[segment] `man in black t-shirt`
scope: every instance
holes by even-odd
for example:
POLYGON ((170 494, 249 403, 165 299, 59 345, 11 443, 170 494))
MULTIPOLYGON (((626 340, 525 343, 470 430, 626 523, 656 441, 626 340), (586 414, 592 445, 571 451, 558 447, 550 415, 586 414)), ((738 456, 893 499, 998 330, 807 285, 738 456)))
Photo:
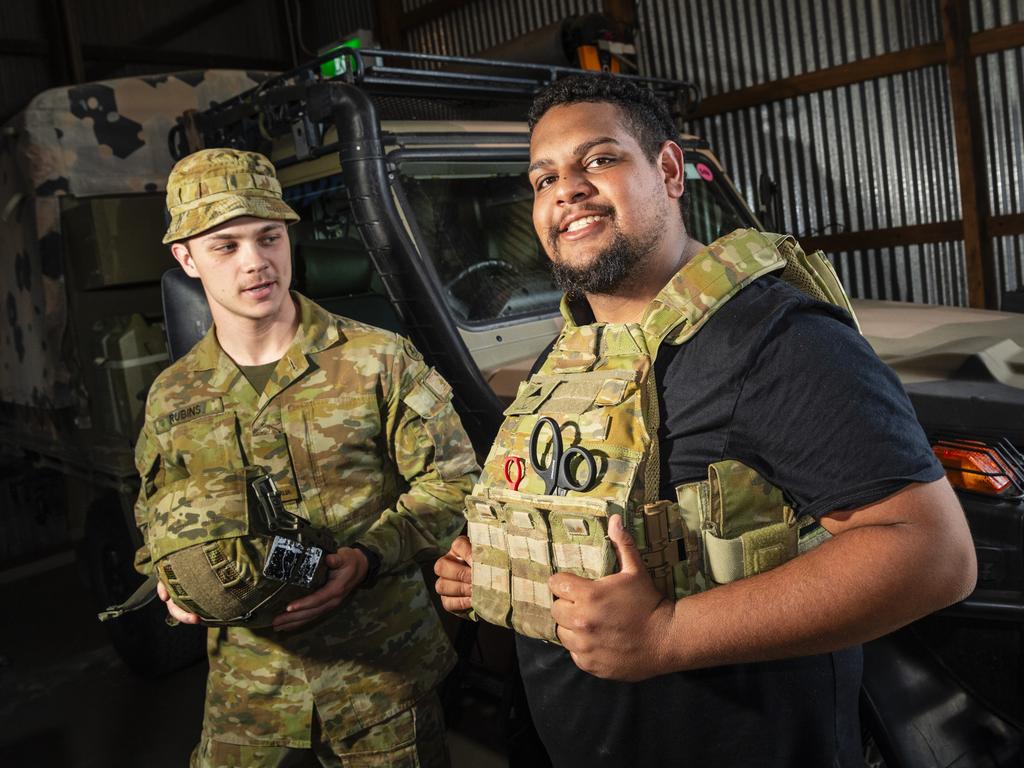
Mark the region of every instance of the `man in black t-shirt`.
MULTIPOLYGON (((973 588, 976 565, 967 523, 894 374, 878 360, 841 310, 816 302, 770 275, 753 281, 707 320, 700 332, 680 346, 662 346, 654 369, 660 404, 661 498, 673 498, 673 487, 705 478, 708 465, 726 458, 741 461, 784 492, 798 514, 810 514, 833 536, 828 542, 767 572, 674 601, 661 598, 617 515, 608 526, 622 571, 594 581, 559 572, 549 579, 561 647, 517 636, 517 651, 533 719, 555 766, 623 766, 851 766, 860 764, 857 707, 861 644, 962 598, 973 588)), ((670 118, 654 97, 618 80, 582 78, 559 81, 537 97, 531 115, 531 181, 535 190, 534 223, 578 324, 635 322, 678 270, 705 247, 687 235, 678 204, 684 187, 683 159, 670 118)), ((436 565, 444 607, 455 612, 470 608, 472 550, 463 536, 436 565)))

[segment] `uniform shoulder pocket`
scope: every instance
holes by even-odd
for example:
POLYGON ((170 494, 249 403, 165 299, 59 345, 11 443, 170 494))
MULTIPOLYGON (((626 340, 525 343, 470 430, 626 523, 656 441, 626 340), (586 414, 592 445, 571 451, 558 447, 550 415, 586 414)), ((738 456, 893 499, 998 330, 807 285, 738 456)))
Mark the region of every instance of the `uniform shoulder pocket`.
POLYGON ((457 415, 451 404, 451 387, 436 370, 430 369, 428 373, 417 381, 408 394, 403 398, 403 402, 420 417, 434 449, 434 465, 443 480, 453 480, 478 470, 473 449, 457 415))
POLYGON ((436 416, 451 399, 452 388, 436 370, 430 369, 426 375, 419 379, 410 391, 402 400, 425 420, 436 416))

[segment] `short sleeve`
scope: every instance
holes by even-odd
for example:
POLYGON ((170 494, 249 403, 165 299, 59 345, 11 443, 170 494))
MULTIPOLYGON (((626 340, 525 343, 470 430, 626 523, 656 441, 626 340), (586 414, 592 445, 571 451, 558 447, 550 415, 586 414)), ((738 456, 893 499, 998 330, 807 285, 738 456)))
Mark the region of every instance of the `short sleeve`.
POLYGON ((784 491, 799 512, 818 517, 831 511, 856 508, 880 500, 908 484, 937 480, 943 475, 907 395, 894 372, 882 362, 841 311, 802 297, 783 302, 761 326, 762 338, 753 348, 729 432, 725 455, 743 460, 784 491))

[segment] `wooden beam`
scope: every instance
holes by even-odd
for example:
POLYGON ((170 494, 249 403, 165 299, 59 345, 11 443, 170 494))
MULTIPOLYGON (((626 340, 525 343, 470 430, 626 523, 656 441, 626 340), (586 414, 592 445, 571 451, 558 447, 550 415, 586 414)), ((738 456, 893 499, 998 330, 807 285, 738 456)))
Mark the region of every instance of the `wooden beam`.
POLYGON ((0 39, 0 55, 36 57, 44 57, 48 55, 50 51, 50 47, 47 42, 43 40, 27 39, 0 39))
POLYGON ((964 242, 969 303, 973 308, 997 307, 998 289, 991 241, 984 230, 989 210, 981 117, 974 60, 969 53, 970 19, 968 0, 939 0, 947 59, 947 71, 952 109, 963 222, 962 235, 964 242))
POLYGON ((838 233, 813 237, 800 237, 800 244, 807 251, 819 249, 827 253, 840 253, 854 251, 876 250, 896 246, 902 246, 959 241, 962 236, 962 222, 958 220, 883 229, 838 233))
POLYGON ((1024 234, 1024 213, 1017 213, 990 217, 987 222, 987 230, 990 237, 995 238, 1018 235, 1024 234))
POLYGON ((399 14, 400 29, 404 32, 412 28, 418 27, 468 5, 475 0, 432 0, 426 4, 403 14, 399 14))
MULTIPOLYGON (((945 43, 936 43, 872 57, 845 64, 707 97, 699 105, 697 110, 685 118, 695 119, 765 104, 780 100, 926 67, 946 64, 948 59, 945 43)), ((971 57, 1024 46, 1024 21, 976 33, 969 37, 969 53, 971 57)))
POLYGON ((401 7, 400 0, 375 0, 375 36, 381 47, 388 50, 403 50, 402 18, 403 14, 401 7))
MULTIPOLYGON (((800 238, 801 246, 808 251, 819 249, 827 253, 835 254, 853 251, 866 251, 925 244, 961 241, 963 236, 963 219, 874 230, 847 232, 800 238)), ((1024 235, 1024 212, 990 217, 985 224, 990 237, 1024 235)))
POLYGON ((702 99, 696 111, 685 116, 685 119, 697 119, 781 100, 865 81, 884 76, 944 63, 947 58, 942 44, 931 44, 851 62, 847 64, 806 73, 725 93, 713 95, 702 99))
POLYGON ((1024 46, 1024 22, 1018 23, 995 28, 972 34, 969 43, 969 50, 971 57, 1000 51, 1024 46))

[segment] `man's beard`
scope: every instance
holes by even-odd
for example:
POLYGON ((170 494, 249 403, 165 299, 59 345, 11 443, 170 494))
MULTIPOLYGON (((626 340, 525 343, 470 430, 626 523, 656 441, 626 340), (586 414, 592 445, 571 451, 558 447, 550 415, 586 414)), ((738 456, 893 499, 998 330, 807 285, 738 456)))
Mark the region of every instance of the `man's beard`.
POLYGON ((550 241, 557 258, 552 261, 552 275, 557 286, 571 299, 581 298, 586 294, 613 295, 641 278, 641 273, 655 250, 660 226, 650 228, 646 233, 630 237, 615 228, 612 243, 597 255, 590 264, 576 266, 568 264, 560 259, 557 244, 557 229, 550 241))

